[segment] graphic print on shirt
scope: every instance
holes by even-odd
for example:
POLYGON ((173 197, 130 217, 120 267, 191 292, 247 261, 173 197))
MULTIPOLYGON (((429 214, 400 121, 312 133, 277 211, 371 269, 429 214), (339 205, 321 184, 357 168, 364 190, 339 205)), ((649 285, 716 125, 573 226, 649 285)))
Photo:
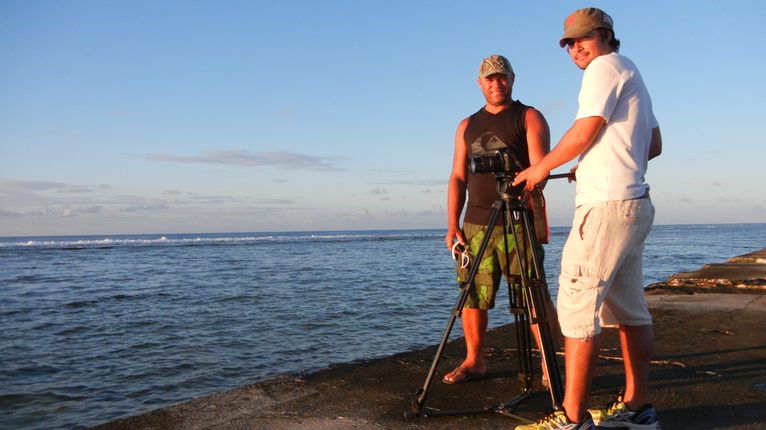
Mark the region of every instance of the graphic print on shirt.
POLYGON ((471 156, 484 155, 492 155, 499 149, 509 147, 491 131, 487 131, 479 136, 470 146, 471 156))

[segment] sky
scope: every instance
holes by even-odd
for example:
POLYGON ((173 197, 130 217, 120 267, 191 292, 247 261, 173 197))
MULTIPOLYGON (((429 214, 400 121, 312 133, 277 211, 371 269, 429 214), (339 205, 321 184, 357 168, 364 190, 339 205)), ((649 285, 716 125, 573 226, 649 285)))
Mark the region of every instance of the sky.
MULTIPOLYGON (((97 235, 447 228, 447 191, 457 124, 485 104, 476 79, 480 60, 495 53, 509 58, 516 74, 512 97, 541 111, 550 125, 553 147, 574 121, 582 73, 558 44, 565 16, 578 9, 595 5, 612 16, 623 54, 636 62, 651 95, 663 137, 663 155, 651 161, 646 177, 657 212, 654 224, 766 223, 766 180, 762 177, 766 155, 766 26, 764 1, 604 1, 592 3, 569 1, 226 1, 39 1, 3 0, 0 4, 0 236, 97 235)), ((550 180, 545 190, 550 226, 569 226, 573 218, 575 187, 564 180, 550 180)), ((567 173, 574 160, 551 173, 567 173)))

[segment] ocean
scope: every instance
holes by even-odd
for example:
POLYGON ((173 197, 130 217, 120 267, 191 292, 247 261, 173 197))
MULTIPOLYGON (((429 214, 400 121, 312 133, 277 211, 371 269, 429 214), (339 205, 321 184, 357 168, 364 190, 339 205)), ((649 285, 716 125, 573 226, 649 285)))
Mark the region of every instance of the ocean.
MULTIPOLYGON (((0 238, 0 427, 7 429, 78 429, 133 415, 292 372, 311 372, 339 363, 368 360, 439 343, 458 295, 454 264, 444 241, 445 230, 317 232, 0 238)), ((655 225, 647 241, 644 262, 645 285, 665 281, 671 274, 698 269, 705 264, 725 262, 728 258, 766 248, 766 224, 655 225)), ((557 295, 560 254, 570 228, 551 228, 551 243, 546 246, 545 270, 552 295, 557 295)), ((491 328, 513 322, 501 304, 489 314, 491 328)), ((459 322, 451 333, 453 338, 463 335, 459 322)), ((508 302, 503 288, 498 303, 508 302)))

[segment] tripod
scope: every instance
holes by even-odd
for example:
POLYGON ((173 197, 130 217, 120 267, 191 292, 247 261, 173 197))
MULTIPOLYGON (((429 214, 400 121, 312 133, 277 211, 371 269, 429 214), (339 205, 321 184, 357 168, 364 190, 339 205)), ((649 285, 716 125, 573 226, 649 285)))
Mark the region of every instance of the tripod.
MULTIPOLYGON (((534 421, 529 418, 513 412, 513 407, 532 395, 533 368, 530 324, 537 324, 539 332, 540 350, 543 366, 547 371, 553 407, 557 409, 563 401, 563 387, 551 331, 551 318, 545 305, 545 280, 541 278, 542 270, 536 251, 538 246, 532 213, 519 198, 521 187, 512 187, 513 175, 505 172, 499 172, 494 175, 498 181, 498 191, 500 198, 494 202, 486 232, 467 277, 460 285, 460 293, 424 384, 416 393, 416 399, 412 401, 412 411, 405 412, 405 416, 440 416, 497 412, 525 421, 534 421), (458 410, 435 410, 424 406, 428 391, 452 329, 456 320, 461 314, 469 293, 469 289, 475 277, 498 218, 503 215, 503 240, 508 251, 508 228, 511 228, 514 245, 518 255, 519 285, 514 289, 508 281, 510 312, 514 315, 519 359, 519 379, 523 382, 522 393, 509 401, 500 405, 458 410), (532 267, 529 267, 521 253, 527 249, 532 257, 532 267), (520 224, 523 237, 520 239, 516 227, 520 224), (523 239, 525 247, 519 247, 523 239)), ((507 267, 510 274, 511 264, 511 255, 506 253, 507 267)), ((548 178, 563 177, 568 175, 552 175, 548 178)))

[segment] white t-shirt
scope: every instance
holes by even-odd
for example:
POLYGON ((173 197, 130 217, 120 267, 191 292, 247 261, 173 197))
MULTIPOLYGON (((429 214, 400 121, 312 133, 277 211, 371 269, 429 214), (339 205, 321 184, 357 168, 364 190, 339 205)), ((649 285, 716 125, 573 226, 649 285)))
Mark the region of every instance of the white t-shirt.
POLYGON ((577 187, 576 205, 599 201, 625 200, 642 197, 650 187, 644 182, 653 128, 659 127, 653 112, 651 99, 639 71, 631 60, 615 52, 610 54, 597 57, 585 68, 579 99, 579 108, 576 119, 599 116, 607 121, 593 143, 580 157, 577 178, 577 187))

